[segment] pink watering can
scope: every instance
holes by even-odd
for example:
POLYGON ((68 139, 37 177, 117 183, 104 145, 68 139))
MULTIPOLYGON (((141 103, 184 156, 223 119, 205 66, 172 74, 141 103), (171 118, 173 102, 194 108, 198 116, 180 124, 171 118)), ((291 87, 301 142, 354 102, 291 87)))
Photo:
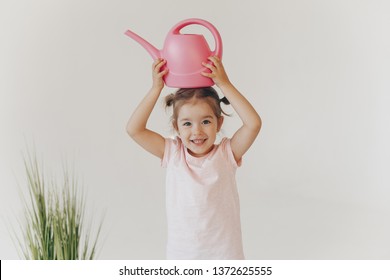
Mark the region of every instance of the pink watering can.
POLYGON ((138 35, 129 30, 124 33, 132 38, 144 47, 152 57, 153 59, 162 58, 167 61, 166 66, 170 71, 164 77, 165 84, 170 87, 179 88, 193 88, 206 87, 214 85, 213 80, 200 74, 202 72, 210 72, 209 69, 203 66, 201 62, 207 62, 209 56, 218 56, 221 60, 222 56, 222 42, 220 34, 212 24, 202 19, 191 18, 182 21, 176 24, 169 32, 165 40, 164 48, 160 51, 138 35), (180 30, 185 27, 192 24, 197 24, 206 27, 213 35, 215 42, 215 50, 211 51, 203 35, 197 34, 181 34, 180 30))

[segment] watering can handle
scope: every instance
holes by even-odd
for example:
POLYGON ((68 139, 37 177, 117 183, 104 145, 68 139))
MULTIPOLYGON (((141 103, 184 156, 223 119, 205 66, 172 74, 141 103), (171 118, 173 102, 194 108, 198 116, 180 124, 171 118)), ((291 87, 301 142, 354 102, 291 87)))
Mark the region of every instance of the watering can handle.
POLYGON ((212 34, 214 38, 215 42, 215 49, 211 54, 211 56, 218 56, 221 60, 222 56, 222 40, 220 35, 217 29, 209 22, 205 20, 196 18, 191 18, 182 21, 178 23, 171 29, 170 33, 175 34, 180 34, 180 30, 185 27, 192 24, 196 24, 201 25, 207 28, 212 34))

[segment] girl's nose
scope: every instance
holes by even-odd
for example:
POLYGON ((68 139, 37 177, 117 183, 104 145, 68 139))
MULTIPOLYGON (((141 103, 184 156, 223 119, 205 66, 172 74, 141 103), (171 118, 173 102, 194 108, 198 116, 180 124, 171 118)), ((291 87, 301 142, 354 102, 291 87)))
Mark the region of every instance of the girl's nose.
POLYGON ((201 126, 196 124, 194 125, 193 126, 192 133, 194 134, 198 134, 202 132, 201 126))

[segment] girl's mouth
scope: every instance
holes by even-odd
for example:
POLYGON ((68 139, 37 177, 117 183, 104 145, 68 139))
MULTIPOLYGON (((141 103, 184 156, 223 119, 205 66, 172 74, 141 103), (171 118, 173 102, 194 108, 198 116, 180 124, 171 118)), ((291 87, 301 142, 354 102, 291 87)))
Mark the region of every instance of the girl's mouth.
POLYGON ((192 139, 194 140, 189 140, 196 145, 201 145, 208 139, 192 139))

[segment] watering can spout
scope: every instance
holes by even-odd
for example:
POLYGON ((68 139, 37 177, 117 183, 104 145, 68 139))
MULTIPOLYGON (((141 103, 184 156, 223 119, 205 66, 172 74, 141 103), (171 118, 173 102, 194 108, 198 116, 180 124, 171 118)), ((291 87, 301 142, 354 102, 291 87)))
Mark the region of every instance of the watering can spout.
POLYGON ((138 35, 133 32, 129 30, 127 30, 124 34, 130 37, 136 41, 147 50, 148 53, 152 56, 153 60, 155 60, 161 56, 160 51, 161 50, 159 50, 144 39, 138 35))

